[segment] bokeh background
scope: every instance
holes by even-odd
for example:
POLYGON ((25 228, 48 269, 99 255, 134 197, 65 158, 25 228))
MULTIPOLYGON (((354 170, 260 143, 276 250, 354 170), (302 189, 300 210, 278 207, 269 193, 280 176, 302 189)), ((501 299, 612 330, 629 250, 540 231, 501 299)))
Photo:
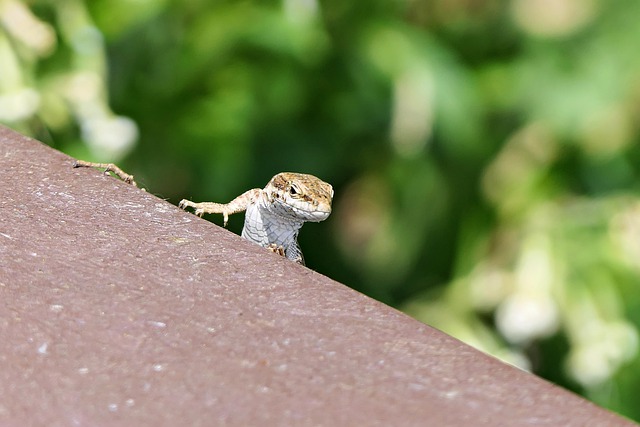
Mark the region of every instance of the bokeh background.
MULTIPOLYGON (((82 159, 117 162, 151 192, 174 203, 185 197, 197 201, 227 201, 249 188, 262 187, 278 171, 310 172, 335 185, 334 213, 326 223, 305 225, 299 238, 310 267, 451 334, 480 349, 533 372, 635 420, 640 420, 640 359, 637 352, 640 321, 640 3, 636 0, 313 0, 245 1, 163 0, 0 0, 0 122, 82 159)), ((228 228, 239 233, 244 218, 232 217, 228 228)))

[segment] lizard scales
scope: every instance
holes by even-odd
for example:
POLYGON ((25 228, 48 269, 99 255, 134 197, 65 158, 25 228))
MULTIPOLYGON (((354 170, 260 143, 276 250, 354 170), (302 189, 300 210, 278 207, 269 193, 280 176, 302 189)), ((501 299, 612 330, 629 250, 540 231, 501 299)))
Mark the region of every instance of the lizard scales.
POLYGON ((263 189, 251 189, 226 204, 210 202, 195 203, 186 199, 181 201, 179 206, 184 209, 191 207, 198 216, 213 213, 223 213, 225 227, 230 214, 246 211, 242 237, 304 265, 304 259, 297 241, 298 233, 304 222, 319 222, 324 220, 331 214, 331 205, 334 192, 331 185, 312 175, 288 172, 276 174, 263 189))

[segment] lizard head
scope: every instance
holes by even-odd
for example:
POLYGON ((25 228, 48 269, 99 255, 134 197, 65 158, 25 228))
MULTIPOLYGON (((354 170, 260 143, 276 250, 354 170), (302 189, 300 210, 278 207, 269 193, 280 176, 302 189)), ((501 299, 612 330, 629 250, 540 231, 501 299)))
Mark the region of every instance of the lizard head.
POLYGON ((312 175, 288 172, 283 172, 274 176, 268 184, 265 190, 274 208, 274 213, 301 221, 319 222, 324 220, 331 214, 331 205, 334 192, 331 185, 312 175))

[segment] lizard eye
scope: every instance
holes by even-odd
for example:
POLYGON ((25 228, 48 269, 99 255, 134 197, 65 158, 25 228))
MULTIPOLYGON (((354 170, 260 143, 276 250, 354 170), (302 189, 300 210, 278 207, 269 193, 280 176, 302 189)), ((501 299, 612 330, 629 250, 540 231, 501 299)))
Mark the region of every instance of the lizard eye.
POLYGON ((299 194, 299 190, 298 192, 294 186, 291 186, 290 190, 289 191, 291 195, 295 195, 299 194))

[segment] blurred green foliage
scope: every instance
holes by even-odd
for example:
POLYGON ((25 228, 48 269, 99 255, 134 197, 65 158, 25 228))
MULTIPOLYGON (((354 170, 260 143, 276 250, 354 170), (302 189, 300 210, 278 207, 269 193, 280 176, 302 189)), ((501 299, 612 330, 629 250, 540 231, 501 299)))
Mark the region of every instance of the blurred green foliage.
MULTIPOLYGON (((635 0, 598 1, 594 0, 371 0, 364 2, 301 0, 264 1, 140 0, 0 0, 0 121, 83 159, 117 161, 150 191, 175 203, 180 199, 227 201, 251 187, 261 187, 278 171, 314 173, 335 186, 334 213, 327 223, 305 225, 300 240, 310 267, 404 311, 471 344, 580 393, 604 406, 640 421, 638 337, 640 322, 640 200, 638 196, 640 87, 640 4, 635 0)), ((239 233, 243 218, 231 218, 230 228, 239 233)))

